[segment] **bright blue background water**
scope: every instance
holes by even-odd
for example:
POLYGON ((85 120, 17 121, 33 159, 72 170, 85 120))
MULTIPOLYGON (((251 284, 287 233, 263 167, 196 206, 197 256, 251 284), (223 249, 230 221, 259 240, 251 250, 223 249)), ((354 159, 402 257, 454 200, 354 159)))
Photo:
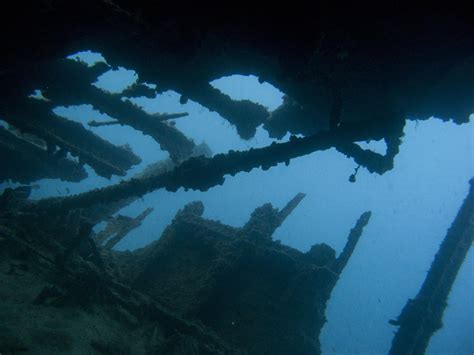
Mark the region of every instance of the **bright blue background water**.
MULTIPOLYGON (((204 216, 235 226, 244 225, 253 210, 267 201, 280 208, 299 191, 308 195, 275 234, 273 238, 302 251, 307 251, 313 244, 324 242, 330 245, 339 253, 343 247, 350 229, 363 211, 371 210, 373 214, 357 248, 334 290, 326 312, 328 320, 321 334, 322 349, 325 354, 387 354, 395 328, 387 323, 398 315, 408 299, 418 292, 435 254, 468 191, 468 180, 474 176, 474 126, 471 114, 471 122, 460 126, 435 119, 427 121, 407 121, 403 143, 395 160, 395 169, 381 176, 370 174, 361 167, 355 185, 347 181, 357 165, 333 149, 294 159, 288 167, 281 164, 267 171, 257 170, 227 178, 224 185, 215 187, 204 193, 180 189, 176 194, 161 190, 149 194, 122 210, 120 214, 136 216, 147 207, 154 207, 153 213, 117 246, 121 250, 141 247, 158 238, 178 210, 192 200, 202 200, 205 206, 204 216)), ((214 153, 266 146, 272 142, 260 126, 255 137, 248 141, 241 140, 232 126, 218 115, 191 101, 184 105, 179 104, 179 93, 167 92, 152 99, 141 98, 133 101, 149 112, 188 112, 190 116, 175 120, 176 127, 197 143, 206 142, 214 153)), ((474 350, 474 308, 470 296, 474 294, 473 256, 471 251, 455 283, 444 319, 445 327, 432 338, 427 354, 472 354, 474 350)), ((144 161, 129 171, 128 178, 148 164, 167 158, 156 142, 129 127, 108 126, 92 128, 93 132, 117 145, 129 144, 144 161)), ((217 80, 211 84, 235 99, 248 99, 262 104, 272 111, 282 103, 282 93, 268 84, 259 84, 256 77, 234 76, 217 80)), ((48 180, 39 181, 40 188, 33 191, 33 199, 66 194, 66 187, 73 194, 118 182, 123 178, 103 179, 88 168, 89 178, 79 184, 48 180)), ((107 90, 119 92, 137 78, 135 72, 122 69, 102 75, 96 85, 107 90)), ((56 113, 85 124, 89 120, 111 119, 94 111, 91 106, 57 108, 56 113)), ((384 153, 384 142, 372 142, 363 146, 384 153)), ((81 56, 85 59, 95 57, 90 54, 81 56)))

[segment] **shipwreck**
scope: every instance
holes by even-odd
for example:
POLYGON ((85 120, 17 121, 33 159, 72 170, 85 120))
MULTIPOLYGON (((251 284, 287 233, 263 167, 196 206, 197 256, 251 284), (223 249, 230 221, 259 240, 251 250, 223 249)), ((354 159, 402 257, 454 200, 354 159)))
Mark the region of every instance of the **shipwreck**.
MULTIPOLYGON (((326 307, 332 292, 371 220, 372 211, 364 211, 347 232, 346 244, 340 255, 327 243, 317 243, 304 253, 273 239, 274 232, 306 196, 302 190, 281 209, 274 208, 270 202, 256 207, 246 223, 237 227, 202 217, 205 206, 198 200, 182 207, 157 241, 135 251, 117 251, 114 247, 154 211, 151 205, 135 217, 120 215, 120 210, 157 188, 175 192, 181 188, 205 191, 242 172, 273 167, 311 153, 333 148, 359 165, 348 181, 355 182, 358 169, 381 175, 393 169, 407 120, 450 119, 456 124, 466 124, 473 109, 472 73, 474 69, 474 35, 469 10, 411 4, 408 10, 394 5, 384 9, 359 4, 345 7, 317 1, 315 12, 289 4, 265 13, 252 8, 193 8, 189 5, 120 0, 70 2, 43 0, 25 4, 11 3, 12 9, 3 11, 1 25, 3 54, 0 59, 0 117, 7 124, 0 127, 0 181, 18 184, 5 187, 0 197, 0 283, 4 286, 0 295, 0 353, 181 354, 321 354, 320 333, 326 321, 326 307), (122 177, 142 159, 127 146, 113 145, 82 125, 55 114, 56 107, 87 104, 112 119, 101 122, 90 120, 89 127, 126 125, 152 138, 169 157, 118 183, 77 194, 33 200, 29 197, 36 181, 45 178, 81 183, 91 170, 101 178, 122 177), (184 112, 150 114, 126 98, 153 97, 167 90, 178 92, 182 103, 192 100, 215 112, 232 125, 242 139, 251 139, 261 126, 275 141, 267 147, 213 154, 204 144, 198 145, 171 122, 189 114, 184 112), (285 92, 283 104, 274 111, 248 100, 235 100, 208 84, 213 80, 231 74, 253 75, 285 92), (121 65, 137 71, 139 80, 119 94, 107 92, 91 84, 102 74, 121 65), (69 57, 86 49, 102 54, 107 61, 88 66, 69 57), (356 142, 382 139, 388 146, 384 155, 362 148, 356 142), (100 222, 106 225, 100 232, 95 229, 100 222), (277 141, 289 133, 287 142, 277 141)), ((388 321, 396 330, 390 354, 424 354, 432 336, 441 326, 448 296, 474 238, 474 183, 471 179, 469 192, 437 253, 418 295, 388 321)))

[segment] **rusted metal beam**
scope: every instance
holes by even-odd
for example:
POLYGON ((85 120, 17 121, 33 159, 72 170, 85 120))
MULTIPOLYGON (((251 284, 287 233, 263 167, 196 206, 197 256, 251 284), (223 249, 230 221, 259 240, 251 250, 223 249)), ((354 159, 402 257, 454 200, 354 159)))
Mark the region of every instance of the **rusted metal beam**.
POLYGON ((434 333, 442 327, 442 318, 447 305, 447 300, 458 273, 473 242, 474 234, 474 179, 471 179, 469 192, 439 249, 432 263, 425 280, 419 292, 415 298, 409 300, 396 320, 390 320, 389 323, 399 327, 393 340, 389 355, 424 354, 428 346, 430 339, 434 333))

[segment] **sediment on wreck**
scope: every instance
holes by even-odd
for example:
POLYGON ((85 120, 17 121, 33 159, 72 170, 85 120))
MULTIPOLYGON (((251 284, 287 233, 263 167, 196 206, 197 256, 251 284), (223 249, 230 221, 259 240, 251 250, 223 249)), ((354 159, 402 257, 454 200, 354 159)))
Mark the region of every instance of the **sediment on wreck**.
POLYGON ((20 212, 22 206, 29 203, 27 199, 31 188, 23 187, 9 190, 0 196, 2 202, 0 210, 0 288, 2 299, 0 306, 0 351, 7 353, 25 351, 54 353, 63 352, 96 353, 183 353, 234 354, 238 352, 208 328, 191 320, 179 316, 148 296, 130 288, 115 270, 129 255, 96 246, 91 233, 91 224, 72 213, 60 226, 55 218, 50 218, 56 225, 49 228, 47 221, 38 221, 38 216, 31 214, 25 215, 20 212), (80 329, 79 337, 75 329, 80 329))
MULTIPOLYGON (((10 271, 0 274, 1 281, 8 289, 9 304, 0 304, 0 313, 9 316, 0 321, 0 327, 7 326, 9 330, 0 340, 0 349, 11 351, 20 349, 54 351, 76 350, 102 352, 120 349, 126 353, 147 353, 151 352, 225 354, 258 354, 263 353, 284 354, 295 351, 301 354, 320 354, 319 333, 325 321, 324 311, 326 303, 342 269, 333 249, 325 244, 316 244, 306 254, 273 241, 271 235, 305 197, 300 192, 280 211, 267 203, 256 209, 243 227, 237 228, 202 218, 204 207, 200 201, 189 204, 179 212, 158 241, 133 252, 118 252, 96 243, 99 238, 92 233, 92 225, 80 211, 72 211, 60 218, 51 216, 48 224, 44 214, 23 213, 31 187, 25 186, 7 191, 0 197, 3 207, 0 211, 0 266, 10 271), (39 320, 33 325, 23 325, 32 338, 6 319, 19 316, 16 312, 25 312, 39 320), (69 334, 68 328, 77 327, 78 318, 101 330, 102 338, 85 329, 78 338, 69 334), (11 283, 29 282, 33 285, 26 298, 14 297, 16 288, 7 286, 11 283), (43 319, 51 316, 57 317, 62 330, 43 329, 43 319), (37 334, 46 334, 55 341, 51 343, 39 342, 37 334), (119 338, 112 333, 118 331, 124 335, 119 338)), ((152 209, 147 209, 122 230, 118 230, 121 237, 127 233, 121 233, 140 222, 152 209)), ((357 238, 349 237, 345 260, 354 249, 357 238)), ((354 229, 360 234, 363 225, 359 221, 354 229)))
MULTIPOLYGON (((251 354, 268 353, 269 349, 275 354, 320 354, 319 333, 326 319, 324 315, 326 304, 345 264, 335 257, 335 251, 326 244, 314 245, 309 252, 304 253, 272 240, 271 235, 282 221, 279 217, 285 216, 305 195, 300 193, 279 212, 267 203, 253 212, 249 221, 240 229, 202 218, 204 208, 201 202, 190 203, 178 213, 172 223, 164 232, 161 239, 144 248, 133 253, 135 262, 128 267, 125 278, 132 287, 162 302, 183 317, 194 319, 215 330, 217 334, 230 344, 251 354), (264 225, 277 226, 262 229, 264 225)), ((355 246, 362 230, 371 215, 367 212, 362 215, 348 240, 343 259, 347 261, 355 246)))

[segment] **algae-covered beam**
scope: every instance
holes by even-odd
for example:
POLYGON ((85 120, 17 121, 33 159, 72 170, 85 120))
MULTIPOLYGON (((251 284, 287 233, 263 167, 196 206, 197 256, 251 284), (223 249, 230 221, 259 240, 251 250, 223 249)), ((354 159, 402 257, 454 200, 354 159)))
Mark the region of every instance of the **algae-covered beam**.
POLYGON ((362 234, 364 228, 368 223, 371 216, 371 212, 367 211, 362 214, 357 221, 355 226, 351 230, 346 243, 342 252, 335 262, 332 268, 337 274, 341 274, 344 268, 347 264, 356 247, 357 244, 362 234))
MULTIPOLYGON (((267 147, 240 152, 231 151, 226 154, 218 154, 211 158, 197 157, 190 158, 170 171, 160 174, 141 179, 131 179, 115 185, 60 199, 45 199, 37 203, 37 208, 68 209, 80 208, 100 203, 105 203, 133 196, 140 196, 160 188, 165 188, 171 191, 176 191, 181 187, 204 191, 214 186, 223 184, 226 175, 234 175, 242 171, 248 172, 255 168, 261 167, 265 170, 282 162, 289 164, 290 160, 317 151, 329 149, 338 144, 349 141, 360 141, 370 139, 379 139, 392 130, 399 126, 391 127, 385 122, 376 121, 363 123, 343 124, 333 131, 318 133, 312 136, 303 138, 291 137, 289 142, 283 143, 273 143, 267 147)), ((380 175, 389 169, 385 166, 375 167, 380 175)))
POLYGON ((306 195, 303 193, 298 193, 294 198, 287 203, 285 207, 281 210, 274 208, 270 203, 266 203, 253 211, 249 220, 242 229, 243 236, 249 236, 259 238, 271 238, 271 237, 275 231, 284 221, 298 205, 306 195))
POLYGON ((236 127, 238 134, 244 139, 250 139, 255 135, 257 126, 264 123, 270 114, 264 106, 255 103, 248 100, 234 100, 230 97, 219 90, 213 87, 207 81, 199 82, 194 82, 190 83, 190 80, 186 80, 186 82, 175 80, 172 85, 173 89, 179 92, 185 96, 213 111, 217 112, 220 116, 227 120, 236 127))
POLYGON ((99 203, 82 209, 81 213, 82 217, 86 219, 90 223, 94 225, 106 220, 110 219, 112 215, 119 211, 123 208, 134 202, 138 198, 134 197, 131 197, 119 200, 110 202, 99 203))
POLYGON ((105 230, 97 234, 94 239, 100 245, 105 242, 104 248, 111 249, 117 244, 131 231, 136 228, 140 226, 142 221, 153 211, 153 208, 146 208, 140 215, 135 218, 120 215, 116 217, 114 217, 109 221, 105 230))
MULTIPOLYGON (((271 113, 262 105, 248 100, 234 100, 228 95, 215 88, 209 83, 212 79, 208 74, 200 75, 200 69, 205 69, 206 73, 209 68, 206 64, 204 68, 197 63, 193 66, 185 63, 177 63, 176 58, 172 58, 152 50, 147 54, 154 57, 160 70, 155 70, 149 66, 147 55, 136 56, 126 64, 135 69, 140 78, 148 82, 158 83, 165 88, 181 94, 181 103, 186 103, 190 99, 207 108, 212 112, 216 112, 230 123, 235 126, 240 137, 244 139, 250 139, 255 135, 257 127, 266 122, 271 113)), ((102 45, 96 50, 101 51, 111 65, 117 66, 123 65, 124 59, 128 61, 131 57, 125 58, 119 55, 117 49, 106 44, 104 49, 102 45)))
POLYGON ((94 235, 94 241, 98 244, 96 245, 101 245, 108 239, 112 236, 120 232, 123 226, 125 226, 129 224, 133 221, 132 217, 121 215, 114 217, 110 217, 104 230, 101 231, 94 235))
POLYGON ((301 192, 296 194, 294 198, 287 203, 284 208, 279 211, 278 215, 280 222, 280 226, 284 221, 287 218, 304 198, 307 194, 301 192))
MULTIPOLYGON (((115 201, 96 204, 82 210, 82 216, 94 225, 100 222, 112 218, 110 217, 126 206, 138 199, 138 196, 132 196, 127 198, 115 201)), ((175 164, 169 159, 151 164, 141 171, 133 176, 135 179, 141 179, 168 171, 174 168, 175 164)), ((202 150, 208 157, 211 153, 206 151, 207 145, 203 143, 195 148, 202 150)))
MULTIPOLYGON (((156 120, 161 122, 178 118, 185 117, 189 115, 188 113, 175 113, 171 114, 163 113, 165 114, 159 113, 154 114, 150 115, 153 116, 156 120)), ((107 121, 101 121, 103 122, 93 120, 88 122, 88 125, 94 127, 106 126, 113 125, 124 124, 117 120, 107 121)))
MULTIPOLYGON (((166 114, 157 113, 152 115, 156 120, 161 122, 169 120, 188 116, 188 113, 184 113, 166 114)), ((93 120, 88 122, 88 125, 92 127, 96 127, 114 125, 122 125, 124 124, 117 120, 107 121, 101 121, 103 122, 93 120)))
POLYGON ((436 255, 425 280, 419 292, 415 298, 409 300, 396 320, 390 320, 389 324, 400 326, 392 342, 390 355, 415 354, 424 354, 432 335, 442 327, 442 317, 447 304, 448 297, 457 275, 473 242, 474 234, 474 179, 471 179, 469 192, 464 202, 440 247, 436 255))
POLYGON ((0 126, 0 160, 2 163, 2 167, 0 171, 0 181, 9 180, 16 182, 27 183, 44 178, 58 178, 62 180, 78 182, 87 177, 87 174, 83 167, 66 157, 62 157, 55 154, 50 153, 38 146, 18 137, 4 128, 0 126))
MULTIPOLYGON (((399 148, 402 142, 401 138, 403 135, 403 127, 400 127, 398 132, 395 132, 383 138, 385 141, 387 147, 385 155, 380 154, 372 151, 363 149, 355 143, 349 143, 337 145, 335 148, 341 153, 349 157, 353 158, 355 162, 367 168, 371 172, 376 172, 381 169, 392 170, 395 156, 399 153, 399 148)), ((354 176, 354 182, 355 180, 355 174, 354 176)))
POLYGON ((187 112, 183 112, 179 113, 157 113, 150 115, 152 116, 156 119, 161 122, 174 119, 185 117, 189 115, 187 112))
MULTIPOLYGON (((4 100, 0 100, 0 114, 5 121, 24 132, 34 134, 47 142, 49 150, 54 151, 58 146, 63 153, 70 152, 73 156, 77 156, 81 163, 88 163, 100 176, 109 177, 114 174, 123 175, 131 166, 140 162, 140 158, 128 150, 114 145, 102 139, 85 128, 81 124, 56 116, 53 112, 55 106, 51 100, 38 100, 31 98, 31 94, 37 89, 48 86, 49 82, 63 80, 60 76, 56 77, 45 70, 45 66, 49 67, 49 65, 40 64, 26 68, 22 71, 10 73, 4 77, 5 85, 8 89, 2 88, 2 93, 4 100)), ((89 75, 94 78, 105 69, 102 66, 91 68, 89 75)), ((66 86, 65 91, 70 90, 66 86)))
POLYGON ((11 124, 23 131, 31 133, 45 140, 50 147, 57 146, 65 152, 69 152, 74 156, 78 157, 80 163, 87 163, 100 175, 108 178, 112 175, 125 175, 127 170, 133 165, 139 163, 141 159, 128 150, 114 145, 102 139, 93 133, 85 129, 81 124, 59 117, 52 112, 52 107, 50 103, 42 102, 35 100, 26 98, 17 102, 11 106, 11 110, 7 113, 4 119, 11 124))
POLYGON ((88 122, 88 125, 92 127, 98 127, 105 126, 116 125, 120 124, 120 122, 116 120, 110 121, 104 121, 102 122, 93 120, 88 122))
MULTIPOLYGON (((91 74, 90 69, 79 63, 69 60, 59 60, 44 68, 44 80, 47 87, 44 91, 46 96, 54 101, 64 105, 91 104, 98 110, 107 114, 123 124, 127 125, 155 139, 164 150, 168 151, 173 161, 178 162, 183 160, 191 154, 195 144, 174 127, 165 123, 142 110, 131 102, 121 100, 120 96, 109 94, 91 85, 91 74)), ((166 117, 173 118, 182 117, 183 113, 180 113, 166 117)), ((98 72, 96 68, 92 73, 98 72)))
POLYGON ((125 89, 121 94, 121 96, 128 97, 145 97, 150 98, 152 99, 156 97, 157 91, 154 89, 148 86, 143 83, 140 83, 133 85, 130 87, 125 89))

